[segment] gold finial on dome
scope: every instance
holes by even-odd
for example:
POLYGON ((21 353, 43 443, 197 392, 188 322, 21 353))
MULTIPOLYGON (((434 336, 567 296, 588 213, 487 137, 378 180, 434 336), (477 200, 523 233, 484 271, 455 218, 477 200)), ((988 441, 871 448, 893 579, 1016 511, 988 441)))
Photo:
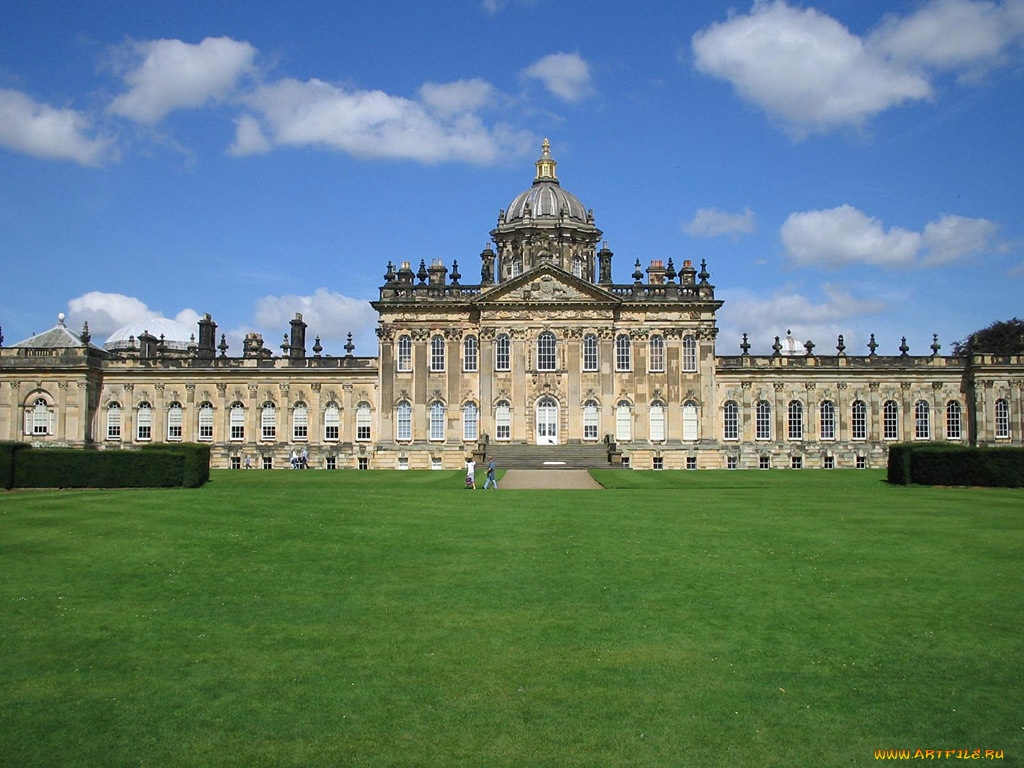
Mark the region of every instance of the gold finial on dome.
POLYGON ((546 137, 542 143, 542 150, 541 157, 536 161, 537 174, 534 182, 545 181, 558 181, 555 171, 557 163, 552 158, 550 152, 550 142, 546 137))

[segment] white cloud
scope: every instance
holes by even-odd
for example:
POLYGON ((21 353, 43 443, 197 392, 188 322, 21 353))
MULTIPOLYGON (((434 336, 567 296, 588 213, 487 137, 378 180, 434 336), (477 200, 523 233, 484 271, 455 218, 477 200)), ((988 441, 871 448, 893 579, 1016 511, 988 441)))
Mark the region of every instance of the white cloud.
POLYGON ((734 238, 740 235, 756 232, 756 218, 754 212, 749 208, 745 208, 744 212, 739 214, 726 213, 715 208, 700 208, 691 221, 683 225, 684 231, 693 236, 700 237, 715 237, 725 235, 730 235, 734 238))
POLYGON ((523 71, 524 76, 541 81, 550 92, 567 102, 578 102, 593 93, 589 64, 576 52, 571 53, 555 53, 545 56, 532 64, 523 71))
MULTIPOLYGON (((332 354, 344 354, 340 348, 350 331, 355 337, 364 336, 377 325, 377 315, 367 301, 328 291, 326 288, 319 288, 311 295, 270 295, 260 298, 257 302, 255 318, 256 325, 266 330, 264 337, 267 346, 276 349, 274 342, 287 332, 296 313, 300 313, 307 326, 307 353, 312 347, 314 338, 320 335, 322 342, 332 342, 339 346, 332 354)), ((362 354, 373 354, 364 350, 362 354)))
POLYGON ((850 264, 864 263, 890 267, 910 266, 923 246, 921 234, 895 227, 886 231, 879 220, 869 217, 850 205, 843 205, 833 209, 790 214, 782 226, 781 235, 788 259, 799 266, 841 267, 850 264))
POLYGON ((514 5, 522 7, 531 7, 537 5, 540 0, 482 0, 482 6, 488 14, 493 15, 510 6, 514 5))
POLYGON ((967 0, 932 0, 908 16, 888 15, 872 33, 862 39, 835 19, 812 8, 791 7, 785 0, 757 0, 748 14, 738 14, 698 32, 691 38, 696 70, 729 81, 741 97, 755 104, 780 121, 797 137, 845 126, 858 127, 875 114, 907 102, 928 99, 933 93, 933 80, 939 71, 960 70, 962 77, 972 76, 1006 59, 1009 48, 1024 39, 1024 0, 1006 0, 1002 3, 967 0))
POLYGON ((787 259, 797 266, 837 268, 849 265, 866 264, 895 268, 939 266, 997 248, 994 239, 999 226, 992 221, 946 214, 936 221, 928 223, 921 234, 899 227, 885 228, 882 222, 849 205, 843 205, 833 209, 792 213, 781 227, 780 232, 787 259))
POLYGON ((129 90, 116 98, 108 108, 110 112, 145 124, 155 124, 172 110, 197 108, 212 100, 222 99, 231 94, 242 76, 253 71, 256 49, 246 42, 221 37, 204 39, 201 43, 192 45, 173 38, 129 43, 127 51, 133 67, 122 76, 129 90))
POLYGON ((795 134, 829 130, 842 125, 861 125, 869 116, 907 101, 927 98, 932 90, 925 77, 892 64, 866 51, 862 40, 833 18, 813 9, 793 8, 780 0, 771 3, 757 2, 748 15, 739 15, 695 33, 692 42, 697 70, 730 81, 740 95, 784 122, 795 134))
POLYGON ((937 266, 945 264, 992 249, 998 225, 986 219, 974 219, 948 214, 926 225, 923 232, 923 238, 927 251, 924 261, 925 266, 937 266))
MULTIPOLYGON (((855 340, 857 319, 883 312, 887 307, 885 302, 874 299, 861 299, 832 284, 824 284, 822 288, 824 300, 813 300, 791 289, 783 289, 767 298, 746 290, 723 291, 724 307, 718 312, 721 340, 731 345, 733 338, 738 344, 743 332, 748 332, 754 352, 767 352, 775 335, 784 336, 788 330, 802 342, 809 339, 815 342, 817 354, 830 354, 838 334, 844 334, 848 345, 855 340)), ((719 354, 738 354, 738 348, 735 352, 719 344, 719 354)))
MULTIPOLYGON (((429 104, 375 90, 349 90, 315 79, 305 82, 285 79, 259 89, 245 100, 258 114, 263 138, 272 145, 319 146, 343 151, 357 156, 403 158, 428 163, 454 160, 487 165, 508 154, 522 154, 531 145, 532 137, 501 124, 488 128, 476 113, 486 90, 484 81, 466 81, 445 85, 427 84, 424 92, 429 104)), ((239 154, 266 147, 241 134, 243 130, 253 133, 254 124, 242 120, 232 151, 239 154)))
MULTIPOLYGON (((150 309, 146 303, 137 298, 117 293, 93 291, 68 301, 68 311, 67 326, 73 329, 79 329, 84 322, 89 322, 90 332, 94 338, 105 338, 121 327, 133 322, 161 317, 166 317, 158 311, 150 309)), ((177 313, 173 319, 187 327, 195 327, 200 315, 189 307, 177 313)))
POLYGON ((112 139, 101 137, 90 138, 85 134, 91 127, 91 121, 82 113, 68 108, 61 109, 37 102, 25 94, 10 89, 0 89, 0 145, 35 156, 49 159, 70 160, 83 165, 98 165, 108 156, 113 144, 112 139))
POLYGON ((870 49, 893 59, 915 65, 921 64, 939 69, 951 69, 962 67, 972 70, 996 61, 1010 45, 1024 34, 1024 1, 1010 0, 1001 4, 968 0, 934 0, 907 17, 890 16, 866 39, 870 49))
POLYGON ((426 83, 419 88, 421 101, 428 107, 441 116, 448 117, 463 112, 471 112, 486 106, 494 97, 495 88, 481 77, 442 84, 426 83))
POLYGON ((235 138, 228 151, 232 155, 241 156, 266 153, 272 149, 272 145, 265 135, 257 119, 249 115, 243 115, 236 122, 236 133, 235 138))

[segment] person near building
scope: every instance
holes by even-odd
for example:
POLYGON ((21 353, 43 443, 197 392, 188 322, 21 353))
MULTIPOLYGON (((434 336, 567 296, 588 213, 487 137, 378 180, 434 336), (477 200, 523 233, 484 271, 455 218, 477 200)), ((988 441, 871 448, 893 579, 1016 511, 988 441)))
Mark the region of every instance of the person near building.
POLYGON ((466 459, 466 467, 467 471, 466 478, 466 488, 474 490, 476 489, 475 482, 475 469, 476 465, 472 455, 466 459))
POLYGON ((486 478, 484 489, 492 487, 496 490, 498 489, 496 478, 495 462, 493 456, 488 459, 486 478))

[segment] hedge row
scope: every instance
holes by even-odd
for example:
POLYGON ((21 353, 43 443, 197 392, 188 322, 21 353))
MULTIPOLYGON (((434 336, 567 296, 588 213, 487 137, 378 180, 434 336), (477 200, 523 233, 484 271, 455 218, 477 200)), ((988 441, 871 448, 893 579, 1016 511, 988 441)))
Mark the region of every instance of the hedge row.
POLYGON ((947 444, 903 444, 890 446, 888 461, 888 479, 890 483, 907 485, 912 484, 1004 487, 1024 487, 1024 448, 977 448, 947 444))
POLYGON ((209 447, 189 444, 166 445, 143 451, 128 451, 77 449, 33 449, 24 444, 0 445, 0 483, 4 482, 3 467, 7 457, 10 477, 6 488, 75 487, 105 488, 130 487, 198 487, 209 479, 209 447))
POLYGON ((0 442, 0 489, 9 489, 13 487, 14 478, 15 456, 17 452, 29 447, 27 443, 9 442, 0 442))

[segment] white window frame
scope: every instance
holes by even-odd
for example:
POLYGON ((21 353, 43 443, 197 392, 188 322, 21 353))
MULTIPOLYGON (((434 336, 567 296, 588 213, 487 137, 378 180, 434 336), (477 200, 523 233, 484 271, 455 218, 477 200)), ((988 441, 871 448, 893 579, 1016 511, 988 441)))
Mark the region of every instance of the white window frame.
POLYGON ((597 372, 599 368, 598 338, 596 334, 586 334, 583 340, 583 354, 582 368, 584 372, 597 372))
POLYGON ((204 442, 213 440, 214 434, 214 409, 212 403, 205 401, 199 405, 197 417, 198 423, 198 440, 204 442))
POLYGON ((270 442, 276 441, 277 437, 276 432, 276 405, 268 400, 261 405, 260 418, 260 437, 261 441, 270 442))
POLYGON ((341 423, 339 406, 336 403, 332 402, 326 405, 324 411, 324 441, 332 442, 340 440, 340 429, 341 423))
POLYGON ((396 440, 404 442, 412 441, 412 405, 407 401, 404 400, 399 402, 396 408, 396 440))
POLYGON ((507 441, 511 439, 511 408, 509 402, 505 400, 500 400, 495 407, 495 439, 501 441, 507 441))
POLYGON ((153 410, 152 406, 147 400, 139 403, 136 409, 136 440, 140 442, 148 442, 152 441, 153 410))
POLYGON ((665 408, 663 403, 659 401, 653 401, 649 408, 649 439, 653 442, 664 442, 665 438, 665 408))
POLYGON ((123 420, 121 404, 117 402, 113 402, 107 405, 106 414, 106 440, 119 441, 122 439, 122 428, 123 420))
POLYGON ((994 434, 997 439, 1007 439, 1011 437, 1010 420, 1010 412, 1009 401, 1004 398, 998 398, 995 403, 995 427, 994 434))
POLYGON ((736 401, 730 400, 723 405, 723 439, 729 441, 735 441, 739 439, 739 407, 736 401))
POLYGON ((550 331, 543 331, 538 335, 536 348, 537 352, 536 359, 536 367, 538 371, 553 371, 557 370, 557 341, 554 333, 550 331))
POLYGON ((445 431, 446 410, 444 404, 439 401, 436 401, 431 404, 429 412, 429 437, 430 441, 439 442, 443 442, 445 438, 445 431))
POLYGON ((664 339, 661 335, 657 334, 651 336, 649 340, 648 368, 649 372, 656 373, 660 373, 665 371, 665 348, 664 339))
POLYGON ((475 402, 467 402, 463 408, 463 440, 466 442, 476 442, 479 438, 479 409, 475 402))
POLYGON ((293 441, 298 442, 308 441, 308 408, 303 401, 295 404, 293 411, 293 424, 292 437, 293 441))
POLYGON ((357 405, 356 412, 356 442, 368 442, 371 438, 371 409, 369 404, 365 402, 361 402, 357 405))
POLYGON ((959 401, 951 400, 947 403, 946 410, 946 440, 962 440, 962 409, 959 401))
POLYGON ((931 408, 927 401, 922 399, 915 402, 914 408, 915 426, 915 440, 929 440, 931 437, 931 408))
POLYGON ((788 439, 792 441, 799 441, 803 440, 803 416, 804 410, 802 402, 798 400, 792 400, 788 405, 787 430, 788 439))
POLYGON ((682 439, 685 441, 695 441, 699 439, 699 408, 695 401, 690 400, 683 403, 682 414, 682 439))
POLYGON ((183 408, 180 402, 175 401, 168 406, 167 413, 167 441, 172 442, 181 441, 183 437, 183 431, 184 413, 183 408))
POLYGON ((682 371, 685 373, 692 373, 697 371, 697 347, 695 335, 687 334, 682 341, 682 371))
POLYGON ((500 334, 496 337, 495 344, 495 356, 494 363, 495 371, 502 372, 506 372, 511 370, 511 341, 508 334, 500 334))
POLYGON ((759 400, 755 406, 755 439, 762 441, 770 441, 772 438, 772 408, 770 403, 766 400, 759 400))
POLYGON ((236 401, 229 409, 229 435, 231 441, 243 441, 245 438, 245 422, 246 414, 244 405, 240 402, 236 401))
POLYGON ((403 335, 398 338, 397 343, 396 363, 398 372, 408 372, 412 371, 412 341, 410 335, 403 335))
POLYGON ((632 439, 632 405, 627 401, 623 400, 618 403, 616 407, 616 442, 630 442, 632 439))
POLYGON ((583 440, 588 441, 596 441, 599 437, 599 413, 597 401, 589 400, 584 403, 583 410, 583 440))
POLYGON ((432 337, 430 343, 430 364, 429 368, 430 372, 445 372, 445 341, 443 335, 437 334, 432 337))
POLYGON ((463 372, 477 372, 479 363, 479 349, 478 340, 475 335, 468 335, 463 342, 463 372))
POLYGON ((37 437, 53 434, 53 425, 54 413, 48 401, 43 397, 37 397, 30 408, 26 408, 24 430, 25 434, 37 437))
POLYGON ((615 343, 616 372, 628 372, 632 370, 631 342, 628 334, 620 334, 616 336, 615 343))
POLYGON ((829 400, 823 400, 819 406, 819 435, 821 440, 826 440, 831 441, 835 440, 835 429, 836 425, 835 416, 835 404, 829 400))
POLYGON ((899 440, 899 405, 893 400, 887 400, 883 406, 883 439, 888 440, 899 440))
POLYGON ((861 400, 855 400, 851 406, 851 440, 867 440, 868 427, 867 406, 865 402, 861 400))

